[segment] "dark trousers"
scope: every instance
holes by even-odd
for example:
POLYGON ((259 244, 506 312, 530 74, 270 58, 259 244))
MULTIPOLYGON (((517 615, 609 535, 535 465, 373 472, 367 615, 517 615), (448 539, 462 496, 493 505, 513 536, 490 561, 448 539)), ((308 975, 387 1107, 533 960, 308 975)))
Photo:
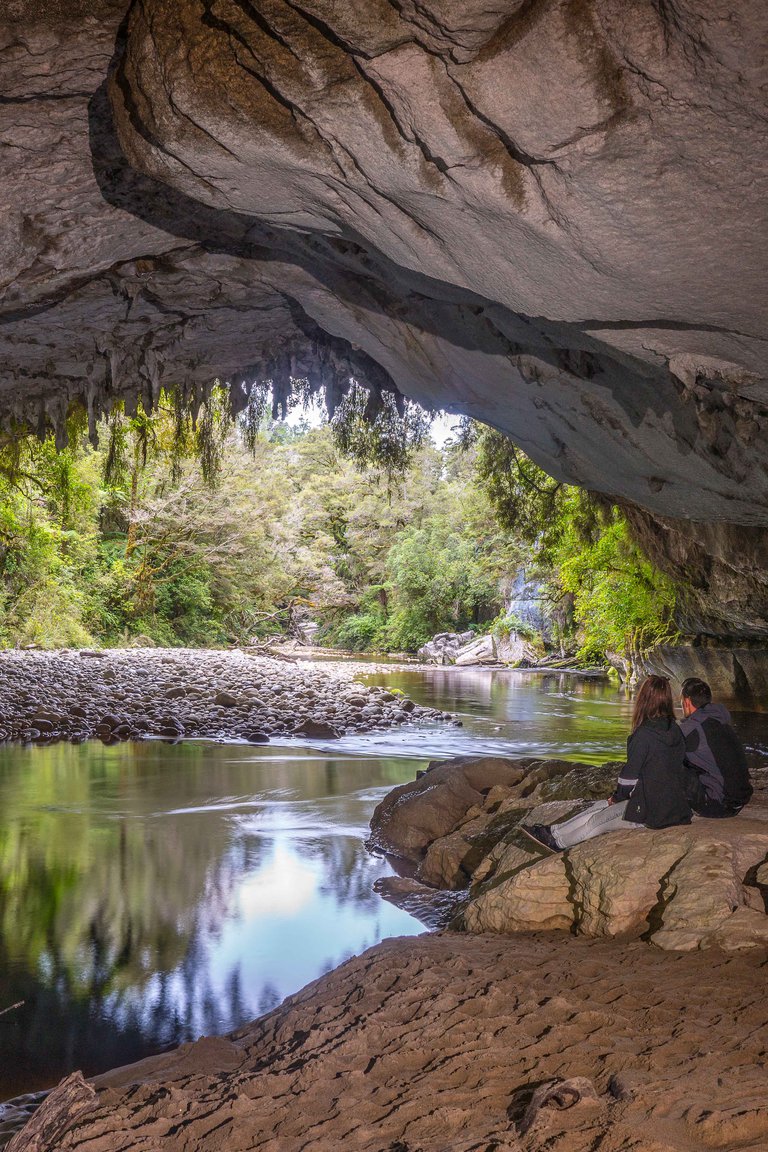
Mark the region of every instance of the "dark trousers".
POLYGON ((686 786, 687 797, 693 812, 702 817, 713 819, 718 819, 732 817, 740 812, 743 805, 726 804, 710 797, 706 792, 698 776, 689 765, 686 786))

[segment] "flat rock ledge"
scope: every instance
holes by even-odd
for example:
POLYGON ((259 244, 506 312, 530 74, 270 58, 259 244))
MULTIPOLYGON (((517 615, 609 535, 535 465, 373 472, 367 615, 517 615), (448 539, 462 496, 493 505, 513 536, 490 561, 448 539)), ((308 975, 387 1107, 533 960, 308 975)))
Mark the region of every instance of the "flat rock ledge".
POLYGON ((463 893, 463 900, 442 905, 451 917, 451 927, 473 932, 513 933, 558 929, 580 936, 646 939, 664 950, 685 951, 713 947, 734 951, 768 943, 768 804, 755 800, 737 818, 722 820, 695 819, 690 826, 606 834, 557 855, 544 854, 521 830, 527 824, 560 821, 581 808, 583 801, 608 794, 616 775, 616 764, 597 768, 568 762, 465 757, 433 765, 421 778, 391 791, 373 814, 370 847, 398 861, 409 878, 379 881, 380 894, 418 914, 429 908, 428 889, 463 893))
POLYGON ((296 1152, 544 1152, 689 1152, 693 1149, 762 1149, 768 1146, 768 1088, 765 1071, 768 1000, 763 993, 764 959, 756 952, 670 955, 644 945, 577 939, 550 932, 510 938, 445 934, 389 940, 331 972, 258 1021, 226 1037, 205 1039, 84 1083, 77 1073, 50 1095, 6 1152, 296 1152))
POLYGON ((110 745, 121 740, 207 738, 265 743, 273 735, 293 735, 311 739, 331 739, 344 734, 383 729, 411 722, 453 720, 448 714, 420 706, 401 694, 354 682, 355 669, 328 662, 288 661, 240 651, 136 648, 110 650, 0 651, 0 741, 47 743, 62 739, 77 743, 95 737, 110 745))

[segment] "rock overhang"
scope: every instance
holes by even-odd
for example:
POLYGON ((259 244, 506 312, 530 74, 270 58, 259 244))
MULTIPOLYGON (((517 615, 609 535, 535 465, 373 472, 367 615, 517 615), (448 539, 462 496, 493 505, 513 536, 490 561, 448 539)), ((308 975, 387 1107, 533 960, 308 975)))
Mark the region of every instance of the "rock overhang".
POLYGON ((93 407, 162 386, 318 372, 331 385, 345 374, 490 423, 508 433, 552 474, 645 509, 654 517, 742 526, 759 533, 768 518, 765 222, 764 101, 759 47, 768 19, 757 3, 657 6, 586 2, 404 5, 270 2, 256 6, 194 0, 31 4, 18 1, 7 10, 0 49, 6 204, 0 339, 6 370, 0 400, 7 413, 34 423, 36 408, 54 410, 81 396, 93 407))

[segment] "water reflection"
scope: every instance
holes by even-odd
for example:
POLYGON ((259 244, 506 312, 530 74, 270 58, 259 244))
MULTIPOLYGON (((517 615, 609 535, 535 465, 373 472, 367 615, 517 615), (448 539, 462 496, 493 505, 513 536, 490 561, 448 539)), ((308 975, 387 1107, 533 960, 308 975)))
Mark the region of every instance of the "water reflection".
MULTIPOLYGON (((421 932, 420 923, 376 894, 373 883, 389 875, 388 865, 367 855, 362 847, 372 809, 384 794, 433 758, 469 753, 556 756, 599 763, 622 756, 631 703, 606 682, 579 681, 562 675, 543 678, 490 670, 385 668, 370 678, 461 716, 464 728, 435 725, 303 745, 288 739, 260 748, 216 744, 56 745, 46 748, 0 748, 0 1009, 23 999, 24 1007, 0 1017, 0 1099, 50 1085, 76 1066, 92 1074, 205 1033, 222 1033, 272 1008, 289 993, 386 936, 421 932)), ((765 716, 748 729, 754 754, 765 760, 765 716)))
POLYGON ((452 667, 391 668, 383 667, 372 676, 360 678, 405 692, 419 702, 460 715, 464 728, 443 728, 424 733, 420 741, 396 731, 379 742, 378 747, 394 751, 404 737, 420 754, 429 756, 485 753, 496 755, 561 757, 598 765, 623 754, 631 712, 631 700, 606 679, 577 678, 563 673, 533 674, 502 669, 459 669, 452 667))
POLYGON ((75 1066, 93 1072, 205 1033, 222 1033, 265 1011, 321 973, 388 935, 416 933, 422 929, 410 916, 383 903, 373 892, 373 881, 388 871, 385 864, 366 855, 362 844, 372 804, 394 784, 412 776, 413 764, 370 757, 321 757, 301 747, 284 754, 241 747, 187 744, 151 745, 58 745, 41 749, 3 749, 0 758, 0 1007, 24 999, 24 1007, 0 1018, 0 1099, 47 1084, 75 1066))

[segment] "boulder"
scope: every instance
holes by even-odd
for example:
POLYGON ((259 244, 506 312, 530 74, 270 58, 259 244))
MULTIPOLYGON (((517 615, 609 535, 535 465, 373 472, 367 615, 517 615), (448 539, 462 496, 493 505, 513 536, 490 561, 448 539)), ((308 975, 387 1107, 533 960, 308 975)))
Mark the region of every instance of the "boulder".
POLYGON ((525 774, 520 762, 496 757, 461 757, 447 762, 431 764, 427 772, 417 780, 394 788, 375 809, 371 821, 372 834, 368 843, 372 849, 419 863, 430 844, 453 831, 472 808, 483 803, 484 795, 497 784, 516 785, 525 774))
POLYGON ((487 892, 473 899, 462 915, 462 926, 468 931, 506 933, 550 929, 569 929, 573 922, 573 906, 569 899, 570 886, 563 857, 553 856, 544 859, 531 855, 526 858, 523 851, 516 849, 518 871, 513 872, 508 880, 491 884, 487 892))
POLYGON ((425 662, 440 664, 449 664, 453 663, 458 652, 474 639, 474 632, 470 630, 462 633, 455 633, 449 632, 436 634, 431 640, 417 651, 418 658, 425 662))
POLYGON ((522 826, 564 820, 585 802, 609 791, 617 771, 615 763, 594 767, 566 762, 465 757, 434 764, 415 781, 392 790, 375 810, 369 847, 410 862, 418 882, 446 892, 469 888, 468 899, 454 923, 467 931, 505 933, 560 928, 582 936, 644 938, 667 950, 683 951, 713 946, 737 949, 768 942, 768 808, 754 802, 734 820, 696 820, 691 825, 653 831, 643 828, 600 836, 557 855, 549 855, 524 833, 522 826))
POLYGON ((530 667, 537 663, 540 655, 527 640, 516 632, 512 632, 508 636, 496 639, 496 650, 499 661, 506 664, 524 667, 530 667))
POLYGON ((475 664, 493 664, 498 663, 495 638, 491 635, 479 637, 468 644, 462 646, 456 654, 454 662, 457 666, 463 666, 475 664))
POLYGON ((692 825, 654 831, 638 827, 637 831, 606 834, 578 845, 562 854, 525 862, 516 846, 499 857, 494 868, 483 870, 483 879, 462 915, 462 924, 468 931, 509 933, 556 926, 587 937, 644 937, 665 950, 685 951, 717 945, 731 950, 768 943, 768 915, 756 880, 750 877, 768 856, 768 809, 756 808, 728 821, 695 820, 692 825))

